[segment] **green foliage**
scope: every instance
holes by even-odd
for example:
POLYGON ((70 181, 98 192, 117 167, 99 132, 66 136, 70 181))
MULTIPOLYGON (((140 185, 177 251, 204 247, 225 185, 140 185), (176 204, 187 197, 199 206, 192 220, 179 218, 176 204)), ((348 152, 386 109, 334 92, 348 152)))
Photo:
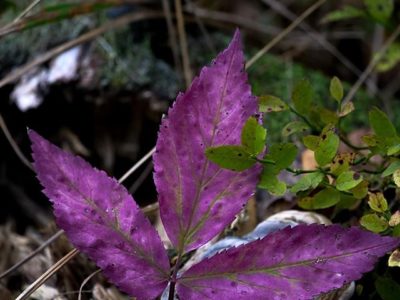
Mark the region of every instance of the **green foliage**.
POLYGON ((331 207, 337 204, 340 200, 340 192, 337 190, 333 188, 328 187, 318 192, 318 193, 311 197, 306 197, 299 200, 298 204, 301 208, 310 210, 323 209, 331 207))
POLYGON ((324 178, 324 174, 320 172, 314 172, 312 173, 306 174, 301 177, 291 188, 290 190, 292 193, 296 193, 301 191, 305 191, 311 189, 315 189, 321 183, 324 178))
POLYGON ((225 145, 227 146, 222 146, 218 147, 208 148, 205 153, 208 159, 217 164, 221 167, 229 169, 233 171, 242 171, 247 169, 254 165, 257 162, 251 158, 251 153, 247 152, 247 148, 243 146, 229 145, 225 145))
POLYGON ((361 175, 352 171, 348 171, 341 173, 338 177, 336 181, 336 188, 340 191, 347 191, 355 187, 362 182, 363 179, 361 175))
POLYGON ((398 300, 398 298, 400 294, 400 285, 392 279, 387 277, 378 277, 375 282, 375 288, 382 300, 398 300))
POLYGON ((241 136, 241 140, 242 144, 246 149, 247 152, 253 155, 259 155, 264 148, 267 132, 265 128, 261 126, 255 118, 251 116, 246 122, 243 128, 241 136))
POLYGON ((360 220, 360 224, 367 229, 373 232, 378 233, 385 231, 388 227, 388 223, 386 219, 374 213, 370 214, 367 214, 363 216, 360 220))
POLYGON ((343 87, 341 82, 339 78, 335 77, 331 80, 330 87, 330 93, 333 98, 339 103, 342 101, 344 94, 343 87))
POLYGON ((278 112, 283 111, 289 109, 288 105, 279 98, 271 95, 265 95, 259 97, 259 108, 260 112, 278 112))
POLYGON ((292 99, 294 107, 296 111, 302 114, 306 115, 310 112, 310 108, 313 100, 315 96, 314 91, 309 81, 305 79, 299 81, 295 86, 292 93, 292 99))
POLYGON ((371 17, 377 21, 383 23, 383 24, 387 22, 391 16, 393 12, 394 6, 394 1, 392 0, 364 0, 367 10, 371 17))
POLYGON ((339 138, 335 132, 335 128, 328 124, 323 130, 320 136, 320 139, 318 145, 315 150, 315 158, 317 162, 320 166, 324 166, 332 161, 336 154, 339 146, 339 138))
POLYGON ((309 126, 305 123, 301 121, 295 121, 288 123, 282 130, 282 135, 283 137, 287 137, 293 134, 300 132, 306 132, 309 128, 309 126))
POLYGON ((322 22, 326 23, 329 22, 339 21, 344 20, 361 17, 366 17, 366 13, 361 9, 351 6, 344 6, 342 9, 330 12, 323 18, 322 22))

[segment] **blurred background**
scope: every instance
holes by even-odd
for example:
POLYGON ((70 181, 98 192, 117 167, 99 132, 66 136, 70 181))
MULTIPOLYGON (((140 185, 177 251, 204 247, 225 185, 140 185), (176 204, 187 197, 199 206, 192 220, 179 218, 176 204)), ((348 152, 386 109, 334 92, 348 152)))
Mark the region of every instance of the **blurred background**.
MULTIPOLYGON (((340 77, 347 92, 379 54, 384 56, 368 73, 364 83, 353 98, 356 111, 342 124, 353 143, 368 127, 368 110, 375 105, 385 111, 399 129, 400 125, 399 85, 400 75, 400 44, 396 32, 400 17, 400 3, 396 1, 344 0, 340 1, 292 0, 206 0, 90 1, 24 0, 12 1, 0 0, 0 7, 0 144, 0 274, 41 244, 56 231, 49 203, 29 166, 30 150, 26 129, 32 128, 49 140, 65 149, 80 155, 97 167, 118 178, 154 147, 160 121, 179 91, 184 91, 203 65, 208 64, 217 53, 226 47, 236 28, 241 29, 246 57, 251 60, 264 46, 269 45, 269 49, 248 67, 249 81, 256 96, 273 95, 289 101, 293 85, 304 77, 309 79, 318 95, 316 101, 329 109, 329 81, 334 76, 340 77), (309 15, 303 19, 298 17, 308 11, 309 15), (387 45, 385 54, 379 51, 387 45)), ((14 299, 16 295, 70 249, 66 240, 61 238, 19 270, 0 280, 0 299, 14 299)), ((36 295, 36 299, 76 299, 80 284, 95 268, 83 257, 74 260, 47 283, 45 293, 36 295)), ((154 203, 157 199, 152 179, 152 164, 149 160, 123 183, 142 207, 154 203)), ((121 295, 99 277, 83 295, 83 299, 123 299, 121 295)), ((284 113, 267 115, 265 123, 270 141, 281 141, 281 129, 294 116, 284 113)))

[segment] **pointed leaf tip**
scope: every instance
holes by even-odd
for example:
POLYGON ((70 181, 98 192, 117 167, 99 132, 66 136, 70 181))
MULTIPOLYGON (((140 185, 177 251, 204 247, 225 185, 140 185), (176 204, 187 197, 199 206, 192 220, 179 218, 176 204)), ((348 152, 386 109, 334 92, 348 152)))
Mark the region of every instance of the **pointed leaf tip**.
POLYGON ((217 56, 210 66, 204 67, 186 92, 178 96, 172 108, 169 109, 168 117, 162 120, 158 137, 154 159, 155 172, 154 177, 159 197, 160 215, 168 235, 175 247, 182 251, 187 251, 197 248, 212 238, 231 222, 249 198, 254 194, 260 169, 257 165, 243 172, 234 172, 224 169, 207 159, 205 153, 207 148, 229 145, 241 145, 241 131, 247 119, 258 112, 257 98, 251 94, 251 89, 247 82, 247 75, 244 69, 244 56, 241 49, 240 32, 237 30, 229 46, 217 56))
POLYGON ((28 133, 32 143, 34 166, 38 178, 44 188, 44 192, 52 202, 57 223, 65 232, 69 239, 76 248, 90 257, 103 271, 107 278, 123 291, 140 299, 153 299, 160 295, 167 285, 169 274, 169 259, 158 235, 125 188, 114 179, 107 176, 105 172, 93 168, 81 158, 65 152, 50 143, 31 129, 28 133))
POLYGON ((236 299, 263 299, 267 300, 278 299, 310 299, 320 294, 340 287, 344 284, 360 278, 362 273, 370 271, 379 258, 399 245, 400 240, 389 237, 382 237, 355 227, 349 228, 344 228, 338 225, 327 226, 315 224, 311 225, 299 225, 293 228, 287 227, 264 238, 236 248, 231 248, 193 266, 178 278, 177 291, 180 299, 230 299, 234 294, 236 299))

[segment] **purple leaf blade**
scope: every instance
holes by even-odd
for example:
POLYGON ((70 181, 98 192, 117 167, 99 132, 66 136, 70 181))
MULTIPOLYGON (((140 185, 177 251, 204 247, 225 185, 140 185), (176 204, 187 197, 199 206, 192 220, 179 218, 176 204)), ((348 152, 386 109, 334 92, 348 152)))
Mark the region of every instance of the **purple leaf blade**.
POLYGON ((65 152, 50 143, 31 129, 28 134, 32 142, 34 165, 39 180, 44 187, 44 192, 52 202, 57 223, 65 232, 69 239, 76 248, 90 257, 102 269, 104 274, 117 286, 123 291, 140 299, 152 299, 157 297, 167 285, 169 274, 169 260, 159 236, 124 187, 114 179, 107 176, 105 172, 93 168, 81 158, 65 152))
POLYGON ((224 227, 230 223, 246 202, 254 193, 260 170, 257 166, 243 172, 234 172, 226 170, 207 160, 205 153, 206 148, 225 144, 237 145, 241 143, 241 130, 247 119, 258 111, 257 99, 251 93, 250 87, 247 83, 247 75, 244 70, 244 57, 241 47, 240 34, 238 30, 228 48, 218 55, 210 67, 204 67, 185 94, 180 94, 161 125, 154 156, 155 170, 154 178, 159 196, 161 218, 167 233, 173 244, 181 252, 192 250, 202 245, 220 232, 224 227))
POLYGON ((347 230, 338 225, 327 226, 315 224, 311 225, 300 225, 293 228, 288 227, 265 238, 218 254, 195 265, 187 271, 178 279, 177 292, 181 299, 228 299, 234 294, 236 299, 309 299, 321 293, 340 287, 344 284, 360 278, 363 273, 371 270, 377 259, 400 244, 400 240, 389 237, 384 237, 353 227, 347 230))

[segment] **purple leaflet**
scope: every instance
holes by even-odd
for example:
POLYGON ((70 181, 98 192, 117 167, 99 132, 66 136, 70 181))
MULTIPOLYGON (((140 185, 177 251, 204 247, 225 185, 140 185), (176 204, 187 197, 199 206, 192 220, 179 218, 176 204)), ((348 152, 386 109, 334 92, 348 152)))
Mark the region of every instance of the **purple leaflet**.
POLYGON ((178 280, 177 292, 181 299, 230 299, 233 294, 235 299, 288 299, 305 300, 324 292, 340 287, 345 283, 359 279, 363 273, 371 270, 378 258, 399 245, 400 240, 389 237, 383 237, 354 227, 346 229, 338 225, 329 226, 313 224, 314 225, 300 225, 292 228, 288 227, 264 238, 236 248, 232 248, 203 261, 192 267, 181 276, 178 280))
POLYGON ((45 193, 53 204, 56 220, 59 226, 64 229, 68 238, 76 248, 89 256, 103 271, 110 280, 123 291, 140 299, 152 299, 158 296, 167 285, 169 276, 169 262, 166 252, 158 235, 125 188, 114 179, 107 176, 105 172, 93 168, 82 159, 65 152, 50 143, 33 131, 29 131, 29 136, 32 142, 34 166, 45 193))
POLYGON ((223 169, 207 160, 204 152, 207 147, 230 144, 241 144, 241 130, 247 119, 258 111, 257 99, 252 95, 244 68, 244 58, 241 46, 240 34, 237 30, 234 37, 227 49, 218 55, 211 66, 202 69, 199 77, 195 78, 190 88, 183 94, 179 94, 175 103, 168 113, 168 117, 162 120, 154 157, 155 171, 154 177, 159 197, 161 217, 167 233, 175 247, 182 252, 194 249, 202 245, 220 232, 234 217, 254 192, 260 170, 258 166, 243 172, 235 172, 223 169))

